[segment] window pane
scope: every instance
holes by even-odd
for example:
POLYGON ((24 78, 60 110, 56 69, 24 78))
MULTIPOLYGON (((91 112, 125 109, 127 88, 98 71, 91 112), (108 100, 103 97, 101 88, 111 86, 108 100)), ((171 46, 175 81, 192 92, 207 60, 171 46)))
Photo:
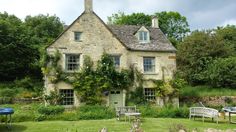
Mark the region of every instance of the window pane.
POLYGON ((63 105, 74 105, 74 90, 72 89, 61 89, 60 88, 59 93, 62 97, 62 100, 60 104, 63 105))
POLYGON ((114 66, 117 68, 120 67, 120 56, 110 56, 112 57, 114 62, 114 66))
POLYGON ((153 57, 144 57, 143 60, 143 64, 144 72, 153 72, 151 73, 155 72, 155 58, 153 57))
POLYGON ((142 40, 147 41, 147 32, 143 32, 143 37, 144 39, 142 40))
POLYGON ((145 99, 149 101, 157 99, 156 98, 155 93, 155 89, 153 88, 146 88, 145 87, 144 92, 145 99))
POLYGON ((77 41, 81 39, 81 34, 83 33, 79 32, 74 32, 74 39, 77 41))
POLYGON ((66 70, 69 71, 74 71, 79 69, 79 62, 80 58, 79 60, 80 56, 81 55, 66 55, 66 70))
POLYGON ((139 34, 139 40, 142 41, 147 41, 148 39, 148 32, 144 31, 140 31, 139 34))

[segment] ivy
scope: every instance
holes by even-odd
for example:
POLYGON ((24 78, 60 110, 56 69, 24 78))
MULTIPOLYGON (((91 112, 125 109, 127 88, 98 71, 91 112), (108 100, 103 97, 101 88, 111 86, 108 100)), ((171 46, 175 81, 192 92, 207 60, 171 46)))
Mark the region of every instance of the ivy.
POLYGON ((127 89, 134 83, 132 70, 121 70, 120 73, 117 69, 116 71, 112 58, 107 54, 105 52, 102 56, 100 61, 98 61, 97 68, 93 68, 93 63, 90 57, 86 56, 84 60, 84 65, 80 73, 75 74, 75 80, 73 84, 73 86, 77 91, 79 95, 81 98, 81 102, 83 102, 87 104, 103 104, 105 101, 103 97, 106 95, 109 90, 114 89, 127 89))

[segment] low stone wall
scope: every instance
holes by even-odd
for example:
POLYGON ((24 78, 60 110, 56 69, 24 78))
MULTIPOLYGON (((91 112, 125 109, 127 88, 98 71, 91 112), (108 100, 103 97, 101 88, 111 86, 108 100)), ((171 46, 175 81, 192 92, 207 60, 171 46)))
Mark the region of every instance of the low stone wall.
POLYGON ((7 104, 22 103, 26 104, 35 103, 39 103, 44 101, 40 98, 14 98, 4 97, 0 97, 0 104, 7 104))
POLYGON ((236 96, 217 96, 213 97, 180 97, 180 102, 186 104, 195 104, 201 102, 205 105, 208 106, 227 106, 229 104, 236 104, 236 96))
POLYGON ((14 98, 13 101, 13 103, 22 103, 26 104, 35 103, 39 103, 44 101, 40 98, 14 98))

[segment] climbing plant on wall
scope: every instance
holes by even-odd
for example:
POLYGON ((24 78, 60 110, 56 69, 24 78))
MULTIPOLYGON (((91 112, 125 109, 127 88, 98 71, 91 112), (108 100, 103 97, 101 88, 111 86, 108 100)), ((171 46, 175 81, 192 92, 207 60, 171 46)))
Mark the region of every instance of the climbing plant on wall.
POLYGON ((76 90, 77 91, 81 101, 87 104, 100 104, 104 103, 103 97, 107 94, 109 90, 114 89, 127 89, 133 84, 134 80, 132 70, 116 70, 112 59, 108 54, 104 53, 101 58, 101 60, 99 60, 96 68, 93 68, 93 63, 90 58, 90 57, 86 56, 84 60, 84 64, 81 70, 81 71, 76 74, 75 75, 73 86, 76 90))

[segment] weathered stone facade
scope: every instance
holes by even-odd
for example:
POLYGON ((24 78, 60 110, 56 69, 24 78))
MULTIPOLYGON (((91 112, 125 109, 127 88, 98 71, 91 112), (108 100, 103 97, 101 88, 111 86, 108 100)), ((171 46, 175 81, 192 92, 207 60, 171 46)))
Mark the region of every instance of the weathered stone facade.
MULTIPOLYGON (((83 60, 84 56, 90 56, 92 60, 95 64, 101 57, 104 52, 113 55, 120 55, 120 68, 126 69, 133 65, 137 67, 143 73, 143 57, 155 57, 155 73, 151 74, 144 74, 144 79, 161 79, 164 77, 167 79, 171 79, 176 68, 175 52, 171 52, 167 51, 168 52, 148 51, 139 51, 131 50, 127 49, 124 45, 108 28, 104 23, 92 10, 92 6, 86 5, 85 7, 89 8, 78 18, 59 36, 55 42, 47 48, 47 53, 52 54, 58 50, 62 54, 61 59, 59 63, 62 67, 63 70, 65 70, 65 54, 80 54, 80 66, 84 65, 83 64, 83 60), (80 41, 74 41, 74 32, 82 32, 80 41)), ((47 76, 45 78, 45 85, 46 89, 45 93, 48 94, 51 90, 60 89, 74 89, 71 85, 64 82, 60 82, 56 84, 50 82, 47 76)), ((151 88, 153 87, 152 83, 147 81, 143 84, 145 88, 151 88)), ((76 94, 75 97, 75 101, 74 105, 77 106, 79 105, 79 101, 76 94)), ((123 102, 125 102, 125 91, 122 92, 123 96, 123 102)), ((84 0, 90 3, 91 0, 84 0)), ((107 99, 107 104, 109 104, 109 99, 107 99)), ((122 104, 125 105, 125 103, 122 104)))

